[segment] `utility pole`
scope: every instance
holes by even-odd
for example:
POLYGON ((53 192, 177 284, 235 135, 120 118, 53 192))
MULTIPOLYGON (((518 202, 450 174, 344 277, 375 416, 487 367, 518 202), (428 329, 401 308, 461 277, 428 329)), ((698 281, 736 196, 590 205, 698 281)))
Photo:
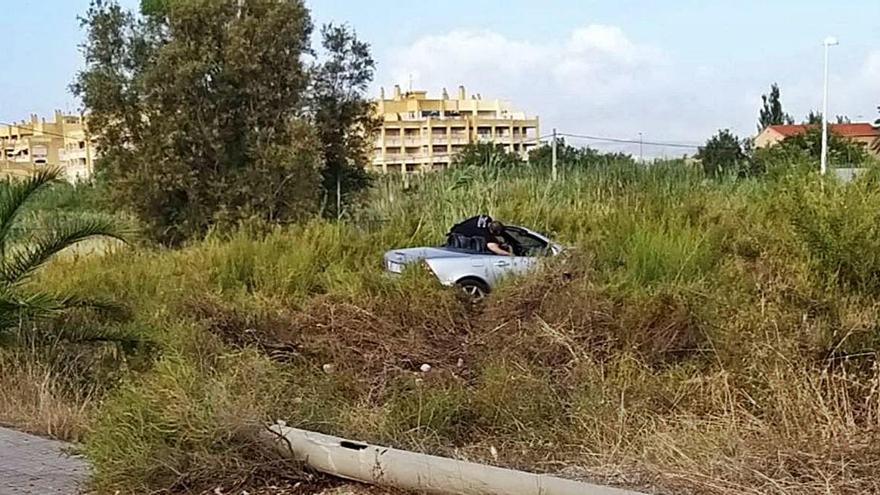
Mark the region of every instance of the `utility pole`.
POLYGON ((639 162, 642 163, 644 162, 643 155, 643 137, 642 132, 638 132, 639 138, 639 162))
POLYGON ((828 126, 827 122, 828 116, 828 72, 829 50, 830 46, 838 45, 838 39, 829 36, 823 41, 824 49, 824 73, 823 96, 822 125, 822 139, 821 148, 820 171, 822 175, 825 175, 827 170, 828 132, 828 126))
POLYGON ((556 181, 558 177, 557 166, 557 131, 554 127, 552 137, 552 176, 552 181, 556 181))

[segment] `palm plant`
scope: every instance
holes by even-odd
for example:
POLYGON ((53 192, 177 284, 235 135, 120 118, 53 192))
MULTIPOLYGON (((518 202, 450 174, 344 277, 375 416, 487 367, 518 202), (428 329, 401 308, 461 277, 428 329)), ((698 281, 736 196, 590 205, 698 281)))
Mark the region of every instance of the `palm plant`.
POLYGON ((100 305, 71 294, 56 294, 31 287, 26 284, 40 268, 60 252, 83 241, 97 237, 105 237, 123 240, 111 221, 96 219, 70 219, 34 234, 27 226, 21 226, 22 234, 17 234, 18 221, 29 202, 41 191, 47 188, 59 178, 59 170, 50 169, 38 172, 24 180, 7 182, 0 185, 0 336, 19 326, 21 321, 50 316, 73 307, 100 305))

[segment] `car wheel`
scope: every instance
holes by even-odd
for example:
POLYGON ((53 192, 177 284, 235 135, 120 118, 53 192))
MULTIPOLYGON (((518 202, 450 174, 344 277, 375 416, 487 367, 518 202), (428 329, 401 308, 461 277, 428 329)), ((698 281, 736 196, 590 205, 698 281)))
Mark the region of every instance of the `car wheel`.
POLYGON ((475 279, 465 279, 460 281, 456 284, 464 298, 471 302, 479 302, 486 298, 490 292, 489 286, 483 281, 475 279))

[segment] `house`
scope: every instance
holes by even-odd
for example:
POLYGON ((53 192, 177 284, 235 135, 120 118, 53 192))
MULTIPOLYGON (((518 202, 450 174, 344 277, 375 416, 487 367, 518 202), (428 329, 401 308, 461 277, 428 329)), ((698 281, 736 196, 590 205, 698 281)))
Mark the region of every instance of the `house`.
MULTIPOLYGON (((846 138, 863 145, 871 155, 880 158, 880 129, 869 123, 845 123, 841 124, 829 124, 829 132, 841 137, 846 138)), ((771 125, 764 129, 755 139, 755 147, 759 148, 771 146, 789 137, 803 133, 812 128, 819 128, 818 124, 794 124, 790 125, 771 125)))
POLYGON ((449 166, 454 155, 470 143, 491 142, 508 151, 525 157, 528 151, 538 145, 539 122, 537 117, 529 117, 523 112, 514 110, 510 103, 496 99, 484 99, 478 94, 468 97, 463 86, 458 88, 458 94, 451 98, 444 88, 440 98, 429 98, 426 91, 414 91, 402 92, 399 86, 395 86, 391 98, 385 98, 384 89, 375 106, 381 125, 374 145, 373 170, 386 173, 411 173, 445 169, 449 166))

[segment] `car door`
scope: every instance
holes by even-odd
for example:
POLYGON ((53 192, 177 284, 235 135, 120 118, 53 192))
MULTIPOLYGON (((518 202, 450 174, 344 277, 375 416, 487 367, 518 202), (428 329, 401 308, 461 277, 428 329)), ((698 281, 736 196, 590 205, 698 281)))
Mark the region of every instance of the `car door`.
POLYGON ((507 227, 506 234, 510 239, 518 244, 520 251, 517 256, 506 257, 510 262, 503 266, 506 275, 524 275, 536 267, 542 257, 542 253, 546 253, 549 248, 548 243, 524 230, 516 227, 507 227))
POLYGON ((513 266, 513 262, 511 257, 488 254, 478 254, 472 258, 474 263, 475 275, 480 276, 491 286, 495 286, 500 280, 509 274, 513 266))

